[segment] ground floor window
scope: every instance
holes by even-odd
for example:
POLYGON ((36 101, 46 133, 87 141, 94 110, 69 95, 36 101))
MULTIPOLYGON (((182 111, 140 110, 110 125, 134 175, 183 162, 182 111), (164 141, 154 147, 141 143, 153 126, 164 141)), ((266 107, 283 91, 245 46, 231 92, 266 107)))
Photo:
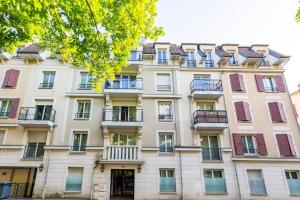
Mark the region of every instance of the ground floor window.
POLYGON ((160 169, 160 192, 176 192, 176 185, 175 170, 173 169, 160 169))
POLYGON ((251 194, 253 195, 266 194, 266 190, 264 181, 261 170, 247 170, 248 180, 251 194))
POLYGON ((285 171, 285 173, 287 180, 289 188, 289 190, 291 195, 300 195, 300 182, 299 171, 285 171))
POLYGON ((224 175, 224 171, 222 170, 217 170, 208 169, 204 170, 205 188, 205 192, 208 194, 221 194, 226 193, 226 185, 224 175))
POLYGON ((77 167, 69 167, 68 170, 68 175, 66 183, 66 191, 81 191, 82 187, 83 172, 83 168, 77 167))

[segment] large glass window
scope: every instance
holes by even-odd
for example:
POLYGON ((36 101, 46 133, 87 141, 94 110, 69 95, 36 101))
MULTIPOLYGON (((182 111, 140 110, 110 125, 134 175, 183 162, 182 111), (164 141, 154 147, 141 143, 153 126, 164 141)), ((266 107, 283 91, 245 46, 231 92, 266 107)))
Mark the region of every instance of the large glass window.
POLYGON ((276 82, 273 77, 263 77, 263 85, 266 92, 272 92, 277 91, 277 87, 276 82))
POLYGON ((114 145, 136 145, 136 134, 132 133, 114 133, 112 134, 111 135, 111 144, 114 145))
POLYGON ((253 155, 251 154, 256 154, 257 151, 256 151, 254 136, 250 135, 243 135, 245 136, 241 136, 243 147, 244 154, 248 155, 247 154, 253 155))
POLYGON ((173 152, 173 134, 171 133, 159 133, 159 148, 160 152, 173 152))
POLYGON ((207 193, 218 194, 222 194, 226 193, 226 185, 225 181, 224 174, 223 170, 204 170, 205 188, 205 192, 207 193))
POLYGON ((166 50, 162 49, 159 49, 158 52, 157 57, 158 55, 157 59, 158 57, 158 64, 167 64, 167 54, 166 50))
POLYGON ((196 67, 196 63, 194 53, 194 51, 189 51, 185 52, 187 53, 187 66, 190 67, 196 67))
POLYGON ((69 167, 68 172, 68 176, 66 182, 66 191, 77 192, 75 191, 80 192, 82 188, 83 170, 83 168, 69 167))
POLYGON ((221 154, 218 143, 218 137, 216 136, 201 136, 202 155, 203 160, 221 160, 221 154))
POLYGON ((172 111, 171 106, 172 108, 172 103, 170 102, 158 102, 158 115, 159 113, 158 119, 162 121, 165 120, 172 120, 172 111))
POLYGON ((171 78, 170 74, 157 74, 157 80, 156 85, 157 91, 171 91, 171 78))
POLYGON ((90 116, 91 101, 78 101, 77 104, 77 113, 75 114, 75 118, 80 119, 88 119, 90 116))
POLYGON ((11 101, 7 100, 0 100, 0 118, 8 118, 10 113, 11 107, 11 101))
POLYGON ((44 150, 45 142, 29 142, 25 149, 24 156, 24 158, 42 158, 44 154, 44 150))
POLYGON ((73 140, 72 151, 85 151, 86 146, 87 142, 87 138, 88 134, 85 132, 74 132, 73 140))
POLYGON ((289 189, 291 195, 300 195, 300 180, 299 171, 285 171, 285 175, 288 183, 289 189))
POLYGON ((91 89, 92 87, 92 82, 93 76, 87 73, 87 72, 84 72, 80 73, 80 80, 79 89, 91 89))
POLYGON ((43 81, 40 85, 40 88, 53 88, 55 76, 55 72, 43 72, 43 81))
POLYGON ((265 194, 266 194, 265 184, 263 179, 261 170, 247 170, 248 180, 249 181, 250 191, 252 195, 265 194))
POLYGON ((113 106, 113 121, 136 121, 137 119, 136 115, 137 113, 136 107, 120 106, 113 106))
POLYGON ((194 89, 199 90, 207 91, 211 89, 212 86, 211 85, 210 76, 206 75, 195 75, 194 78, 194 89))
POLYGON ((175 170, 173 169, 160 169, 160 192, 176 192, 176 185, 175 170))
POLYGON ((51 120, 52 122, 53 118, 52 105, 36 105, 36 108, 34 118, 36 120, 51 120))

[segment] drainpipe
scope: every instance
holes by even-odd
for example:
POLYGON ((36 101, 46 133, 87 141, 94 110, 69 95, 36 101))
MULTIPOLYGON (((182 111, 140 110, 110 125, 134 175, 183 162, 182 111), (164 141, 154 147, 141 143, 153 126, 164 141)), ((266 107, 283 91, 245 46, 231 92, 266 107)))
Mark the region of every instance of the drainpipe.
POLYGON ((46 173, 44 181, 43 188, 42 199, 44 200, 45 198, 46 188, 46 184, 48 175, 48 171, 50 163, 50 157, 51 149, 49 149, 48 156, 48 158, 46 162, 46 170, 45 168, 46 172, 46 173))

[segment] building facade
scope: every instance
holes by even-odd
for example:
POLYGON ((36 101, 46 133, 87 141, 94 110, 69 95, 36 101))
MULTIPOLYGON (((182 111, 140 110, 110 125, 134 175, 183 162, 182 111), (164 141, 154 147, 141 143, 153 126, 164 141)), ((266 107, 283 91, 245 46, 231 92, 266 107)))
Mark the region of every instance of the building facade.
POLYGON ((22 47, 14 57, 1 50, 0 77, 3 85, 0 90, 0 181, 15 181, 15 196, 54 197, 108 199, 120 198, 135 199, 292 199, 298 199, 300 194, 300 138, 297 121, 285 82, 283 66, 288 62, 289 57, 272 50, 266 45, 240 46, 236 44, 224 44, 219 46, 214 44, 183 43, 179 45, 168 43, 153 43, 143 45, 136 51, 132 51, 129 66, 124 68, 121 74, 116 74, 115 80, 107 80, 101 93, 94 92, 90 83, 91 77, 85 69, 76 68, 60 59, 59 55, 54 59, 50 59, 48 53, 39 49, 37 44, 22 47))
POLYGON ((298 84, 298 90, 292 93, 291 96, 291 97, 293 104, 295 112, 298 122, 299 126, 300 124, 300 115, 299 117, 300 109, 300 84, 298 84))

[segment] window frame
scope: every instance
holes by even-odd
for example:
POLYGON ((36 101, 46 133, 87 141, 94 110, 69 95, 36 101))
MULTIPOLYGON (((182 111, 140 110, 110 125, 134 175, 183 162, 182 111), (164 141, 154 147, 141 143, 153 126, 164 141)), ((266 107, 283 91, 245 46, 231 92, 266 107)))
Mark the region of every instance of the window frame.
POLYGON ((82 192, 83 183, 84 173, 84 168, 82 167, 68 167, 68 172, 66 177, 65 192, 82 192), (70 169, 81 169, 81 179, 80 190, 71 190, 67 189, 68 181, 70 174, 70 169))
POLYGON ((76 102, 76 107, 74 115, 74 119, 79 120, 77 119, 82 120, 89 120, 91 117, 92 104, 92 100, 84 99, 78 99, 76 102), (83 110, 84 112, 79 112, 80 105, 79 107, 80 102, 81 103, 84 103, 83 110), (86 106, 86 104, 90 103, 88 104, 90 104, 89 112, 85 112, 86 106), (79 114, 83 116, 81 117, 79 117, 79 114))
POLYGON ((166 92, 171 93, 173 89, 172 78, 172 74, 169 72, 163 73, 164 72, 160 73, 156 73, 155 80, 156 78, 155 83, 155 88, 156 92, 166 92), (169 78, 169 84, 160 84, 159 81, 159 76, 168 76, 169 78), (169 87, 166 89, 159 89, 159 86, 169 87))
POLYGON ((159 101, 157 101, 157 121, 160 122, 169 122, 174 120, 173 111, 173 101, 163 100, 159 101), (160 105, 166 105, 169 104, 169 112, 168 114, 164 114, 160 113, 160 105), (167 117, 165 120, 165 116, 168 116, 170 117, 167 117), (164 116, 162 119, 161 116, 164 116))
POLYGON ((160 180, 159 187, 159 192, 162 193, 177 193, 176 180, 176 175, 175 168, 159 168, 159 182, 160 180), (161 178, 173 178, 175 181, 175 191, 162 191, 161 184, 161 178), (162 171, 165 171, 165 176, 162 176, 162 171), (170 176, 170 175, 169 171, 170 173, 172 170, 172 176, 170 176))
POLYGON ((3 99, 0 99, 0 119, 5 119, 9 118, 9 117, 11 110, 12 105, 12 101, 8 99, 7 100, 3 99), (4 103, 5 102, 6 102, 5 109, 2 108, 4 107, 2 107, 4 103))
POLYGON ((79 73, 79 82, 78 89, 81 90, 90 90, 92 89, 92 85, 91 81, 93 78, 94 77, 87 72, 83 71, 79 73), (86 81, 84 83, 83 81, 83 77, 85 74, 86 78, 85 77, 86 81), (81 85, 84 85, 84 87, 81 87, 81 85))
POLYGON ((126 132, 122 133, 111 133, 110 136, 110 144, 114 146, 137 146, 137 138, 138 140, 136 133, 129 133, 131 132, 125 133, 126 132), (126 144, 121 144, 121 136, 126 136, 126 144), (117 135, 117 144, 114 144, 113 140, 113 136, 116 135, 117 135), (130 139, 129 136, 133 136, 132 139, 134 139, 134 144, 129 144, 130 139))
POLYGON ((53 89, 54 87, 56 72, 57 71, 44 71, 43 72, 42 71, 43 77, 39 87, 41 89, 53 89), (47 80, 46 78, 45 80, 46 76, 48 76, 47 80))
POLYGON ((246 172, 248 181, 249 191, 250 189, 250 194, 251 196, 260 195, 267 195, 267 191, 265 182, 263 174, 263 171, 260 169, 247 169, 246 172), (260 179, 263 183, 264 188, 264 192, 262 193, 256 193, 252 191, 250 181, 251 180, 249 176, 249 172, 258 172, 260 176, 259 181, 260 179))
POLYGON ((76 152, 83 152, 85 151, 87 146, 88 146, 88 142, 89 136, 88 131, 73 131, 72 134, 72 144, 71 151, 76 152), (79 144, 79 146, 77 146, 78 150, 74 149, 75 145, 74 146, 75 140, 75 135, 80 135, 79 144), (86 135, 86 138, 85 145, 82 145, 82 136, 85 135, 86 135))
POLYGON ((241 137, 243 148, 243 155, 246 156, 258 156, 258 153, 255 135, 247 134, 242 134, 241 137), (254 152, 253 153, 249 152, 251 151, 251 148, 249 148, 249 137, 251 137, 254 152), (245 148, 243 140, 244 141, 245 141, 246 148, 245 148), (242 139, 245 138, 245 140, 242 139), (244 151, 247 150, 247 152, 244 151))
POLYGON ((172 132, 158 132, 158 141, 159 149, 159 153, 166 154, 175 152, 174 151, 174 133, 172 132), (163 149, 164 147, 164 151, 161 151, 161 143, 160 136, 164 136, 164 141, 165 143, 163 149), (168 140, 167 136, 171 136, 171 146, 168 147, 168 140))
POLYGON ((168 64, 167 51, 167 49, 159 48, 161 49, 157 49, 157 64, 168 64))

